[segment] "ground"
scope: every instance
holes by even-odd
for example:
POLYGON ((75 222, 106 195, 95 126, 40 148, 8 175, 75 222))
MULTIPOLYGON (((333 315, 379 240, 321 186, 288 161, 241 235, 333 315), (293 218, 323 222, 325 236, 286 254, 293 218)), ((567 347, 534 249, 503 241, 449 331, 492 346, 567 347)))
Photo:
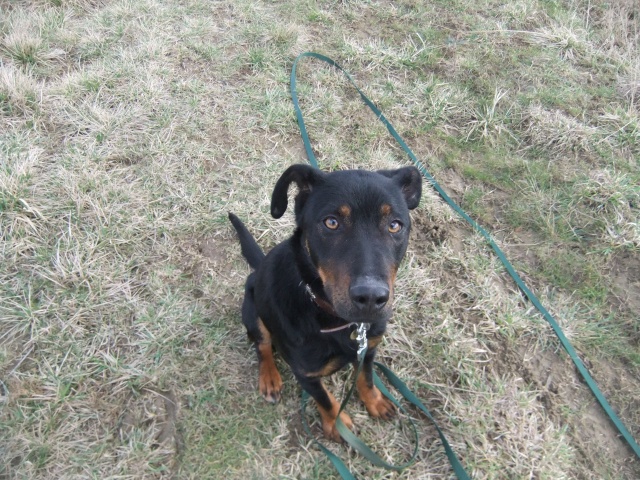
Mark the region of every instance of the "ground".
MULTIPOLYGON (((0 478, 338 478, 302 427, 298 386, 280 358, 285 386, 281 403, 268 406, 257 392, 257 361, 240 323, 240 302, 248 269, 226 216, 231 210, 244 221, 266 251, 294 229, 291 211, 277 221, 269 216, 270 193, 279 175, 289 164, 306 161, 288 90, 289 74, 295 56, 311 49, 339 61, 383 112, 445 191, 490 233, 559 324, 632 436, 640 440, 640 51, 640 12, 636 1, 596 2, 586 0, 374 1, 273 2, 189 0, 42 0, 0 2, 0 431, 0 478)), ((411 243, 397 280, 394 317, 380 349, 380 360, 405 379, 431 411, 472 478, 640 478, 640 462, 607 419, 544 319, 530 307, 486 243, 426 185, 420 207, 414 211, 411 243)), ((338 71, 307 58, 299 65, 299 95, 314 149, 323 170, 397 168, 410 162, 338 71)), ((379 469, 339 444, 329 444, 360 478, 450 478, 452 474, 434 429, 423 415, 408 409, 420 426, 418 462, 398 474, 379 469)), ((361 436, 387 459, 402 462, 413 448, 404 415, 390 423, 374 421, 355 399, 348 408, 361 436)), ((351 373, 344 370, 327 383, 340 398, 351 373)), ((320 436, 318 420, 309 408, 315 435, 320 436)))

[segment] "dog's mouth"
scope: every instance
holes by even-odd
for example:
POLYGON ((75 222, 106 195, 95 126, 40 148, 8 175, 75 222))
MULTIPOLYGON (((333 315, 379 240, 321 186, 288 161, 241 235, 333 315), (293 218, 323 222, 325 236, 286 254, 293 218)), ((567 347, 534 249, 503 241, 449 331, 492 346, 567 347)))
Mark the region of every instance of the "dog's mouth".
POLYGON ((362 311, 359 307, 355 306, 350 302, 344 302, 332 300, 332 304, 337 316, 350 323, 380 323, 388 321, 391 316, 391 311, 390 304, 384 307, 374 310, 362 311))

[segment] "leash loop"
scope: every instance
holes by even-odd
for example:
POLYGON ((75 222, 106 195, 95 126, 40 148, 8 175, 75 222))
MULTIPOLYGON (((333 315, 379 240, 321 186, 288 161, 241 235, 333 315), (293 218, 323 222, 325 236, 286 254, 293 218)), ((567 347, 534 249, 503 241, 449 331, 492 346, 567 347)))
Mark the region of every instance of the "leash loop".
MULTIPOLYGON (((311 147, 310 141, 299 104, 297 93, 296 73, 299 60, 305 57, 314 57, 327 63, 341 71, 355 88, 364 102, 387 127, 387 128, 406 151, 407 147, 381 112, 364 94, 357 86, 347 71, 329 57, 313 52, 306 52, 299 55, 293 63, 290 79, 290 90, 301 135, 309 163, 316 168, 320 168, 311 147)), ((417 456, 419 446, 417 428, 414 421, 409 417, 415 439, 415 445, 413 453, 409 461, 401 465, 393 465, 384 461, 355 435, 341 420, 340 415, 353 393, 356 383, 355 379, 340 407, 336 420, 336 428, 343 439, 353 448, 375 465, 389 470, 400 471, 414 463, 417 456)), ((429 412, 415 395, 413 395, 403 382, 389 370, 385 367, 380 370, 406 399, 422 410, 434 424, 438 432, 448 458, 459 480, 466 480, 470 478, 455 455, 444 435, 429 412)), ((301 404, 303 425, 306 432, 326 455, 344 480, 356 480, 341 459, 328 449, 313 437, 305 415, 306 406, 309 398, 309 393, 303 390, 301 404)), ((365 324, 359 324, 356 340, 359 342, 357 367, 354 375, 357 381, 367 351, 366 330, 365 324)), ((407 412, 391 394, 374 371, 374 383, 381 392, 387 398, 399 409, 408 416, 407 412)), ((420 170, 423 175, 429 175, 423 166, 420 170)), ((383 366, 375 362, 378 369, 383 366)), ((415 162, 419 162, 416 157, 415 162)))
MULTIPOLYGON (((350 75, 342 67, 329 57, 313 52, 304 52, 295 59, 292 67, 290 85, 291 94, 298 123, 309 162, 314 167, 319 168, 318 163, 311 147, 310 141, 299 104, 296 85, 297 64, 302 58, 312 57, 327 63, 341 71, 359 94, 362 100, 385 126, 392 136, 409 157, 412 162, 445 202, 477 232, 482 235, 500 260, 523 294, 536 308, 550 325, 565 350, 573 362, 606 414, 638 458, 640 458, 640 447, 609 404, 558 324, 554 318, 525 284, 500 248, 496 244, 489 233, 464 212, 446 193, 411 150, 391 124, 377 107, 358 87, 350 75)), ((455 471, 459 478, 469 478, 453 453, 440 429, 436 426, 448 457, 455 471)), ((385 367, 376 363, 393 385, 395 380, 390 379, 386 372, 392 373, 385 367)), ((408 392, 408 396, 420 402, 414 395, 408 392)), ((409 402, 416 404, 402 393, 409 402)), ((407 386, 397 390, 403 392, 407 386)), ((430 414, 425 412, 429 418, 433 420, 430 414)))
MULTIPOLYGON (((389 391, 377 375, 373 372, 374 383, 385 397, 389 399, 409 420, 413 434, 414 448, 408 460, 404 464, 396 465, 386 462, 351 431, 340 418, 340 414, 346 406, 353 394, 358 376, 360 375, 368 347, 367 348, 366 332, 369 328, 368 324, 360 324, 357 331, 362 332, 363 338, 359 337, 358 359, 354 374, 354 379, 349 390, 342 401, 336 417, 335 425, 336 429, 345 442, 373 464, 388 470, 401 471, 414 463, 418 453, 419 441, 417 426, 400 403, 389 391)), ((312 433, 305 414, 306 408, 310 395, 303 390, 301 400, 302 422, 306 433, 312 438, 314 443, 325 453, 343 479, 344 480, 356 480, 353 475, 340 458, 319 442, 312 433)), ((461 475, 457 476, 461 480, 470 480, 463 469, 461 475)), ((399 386, 405 384, 392 373, 390 373, 399 386)), ((445 450, 455 456, 446 442, 445 450)), ((428 417, 433 420, 426 407, 422 406, 428 417)), ((405 385, 403 389, 410 393, 405 385)), ((386 377, 388 372, 382 370, 386 377)), ((375 363, 378 368, 381 364, 375 363)), ((445 437, 441 433, 441 438, 445 437)), ((440 431, 437 425, 436 429, 440 431)))

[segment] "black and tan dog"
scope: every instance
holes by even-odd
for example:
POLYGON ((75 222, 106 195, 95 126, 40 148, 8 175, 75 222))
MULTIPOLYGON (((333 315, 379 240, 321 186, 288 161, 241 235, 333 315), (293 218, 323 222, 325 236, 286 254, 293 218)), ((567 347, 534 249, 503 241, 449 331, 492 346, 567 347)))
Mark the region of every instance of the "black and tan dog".
MULTIPOLYGON (((278 245, 266 257, 241 221, 230 212, 229 217, 239 236, 243 255, 254 270, 246 281, 242 318, 250 338, 255 343, 259 361, 259 391, 268 402, 278 402, 283 384, 273 358, 272 345, 276 347, 290 367, 301 386, 315 399, 320 412, 325 436, 337 441, 341 438, 334 427, 340 404, 323 385, 320 379, 356 361, 357 342, 353 333, 359 323, 368 323, 368 349, 357 385, 358 392, 370 415, 387 419, 395 414, 394 407, 372 383, 372 366, 376 348, 384 333, 390 316, 396 272, 407 247, 410 228, 409 210, 417 207, 421 196, 421 177, 417 169, 411 167, 373 172, 355 170, 326 173, 307 165, 293 165, 286 170, 277 182, 272 195, 271 212, 273 217, 280 218, 286 210, 288 188, 293 181, 298 188, 295 204, 296 229, 292 237, 278 245)), ((350 428, 354 428, 350 418, 343 412, 340 419, 350 428)))

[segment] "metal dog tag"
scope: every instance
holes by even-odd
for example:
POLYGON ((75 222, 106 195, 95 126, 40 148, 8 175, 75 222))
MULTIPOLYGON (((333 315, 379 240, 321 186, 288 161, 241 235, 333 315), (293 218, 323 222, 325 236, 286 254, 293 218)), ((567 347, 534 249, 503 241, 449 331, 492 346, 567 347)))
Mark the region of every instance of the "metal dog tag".
POLYGON ((363 351, 367 348, 367 338, 366 334, 368 329, 370 325, 366 323, 361 323, 358 327, 356 331, 354 331, 356 334, 356 339, 359 344, 357 354, 359 357, 363 351))

